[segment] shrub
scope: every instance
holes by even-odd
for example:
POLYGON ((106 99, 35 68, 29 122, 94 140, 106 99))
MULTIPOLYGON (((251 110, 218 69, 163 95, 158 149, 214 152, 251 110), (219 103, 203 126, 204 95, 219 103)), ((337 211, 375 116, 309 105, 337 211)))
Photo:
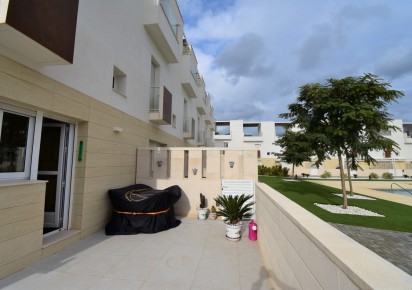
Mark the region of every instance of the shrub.
POLYGON ((330 172, 326 171, 324 173, 319 176, 322 178, 330 178, 332 176, 330 172))
POLYGON ((394 177, 392 173, 388 172, 384 172, 382 175, 382 178, 387 179, 393 179, 394 177))
POLYGON ((372 172, 371 174, 370 172, 369 179, 378 179, 379 177, 377 173, 372 172))
POLYGON ((284 176, 284 177, 288 176, 289 170, 287 167, 283 167, 280 165, 276 165, 271 167, 267 167, 263 165, 259 165, 258 168, 258 174, 260 175, 279 176, 284 176))

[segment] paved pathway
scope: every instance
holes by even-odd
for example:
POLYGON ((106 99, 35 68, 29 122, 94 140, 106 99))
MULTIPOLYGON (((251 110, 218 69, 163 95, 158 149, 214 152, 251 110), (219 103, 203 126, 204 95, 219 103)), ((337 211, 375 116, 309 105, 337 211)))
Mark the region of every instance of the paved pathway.
POLYGON ((330 223, 335 227, 359 243, 363 245, 401 269, 412 276, 412 233, 384 230, 339 224, 330 223))

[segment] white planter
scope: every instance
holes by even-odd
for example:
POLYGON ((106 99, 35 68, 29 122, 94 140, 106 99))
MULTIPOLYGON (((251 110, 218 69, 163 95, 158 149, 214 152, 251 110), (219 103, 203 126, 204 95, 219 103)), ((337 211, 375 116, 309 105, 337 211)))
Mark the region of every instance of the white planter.
POLYGON ((240 221, 239 223, 234 225, 230 224, 226 224, 226 238, 231 241, 239 241, 241 238, 242 223, 240 221))
POLYGON ((208 209, 206 208, 197 208, 198 214, 198 219, 202 220, 206 220, 207 216, 207 213, 208 209))
POLYGON ((217 218, 217 213, 211 213, 213 212, 209 213, 209 219, 216 220, 217 218))

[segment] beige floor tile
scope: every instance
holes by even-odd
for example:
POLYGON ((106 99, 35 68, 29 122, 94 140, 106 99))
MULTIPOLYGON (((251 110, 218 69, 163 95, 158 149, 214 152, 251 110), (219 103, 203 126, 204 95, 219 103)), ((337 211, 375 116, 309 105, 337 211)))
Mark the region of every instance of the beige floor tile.
POLYGON ((193 259, 185 256, 184 255, 180 256, 176 255, 177 256, 163 258, 151 274, 147 280, 154 282, 161 282, 173 284, 188 284, 192 283, 198 264, 198 260, 193 259))
POLYGON ((200 259, 204 262, 213 262, 217 263, 222 262, 229 262, 233 264, 238 264, 238 251, 236 243, 228 241, 224 244, 218 244, 220 245, 212 244, 206 244, 202 255, 202 259, 200 259))
POLYGON ((131 256, 127 256, 122 259, 118 264, 112 267, 110 271, 106 273, 105 277, 114 278, 129 279, 141 281, 146 281, 152 270, 156 268, 159 262, 159 258, 152 258, 131 256))
POLYGON ((204 250, 204 245, 198 244, 190 244, 174 243, 168 250, 164 256, 164 257, 169 258, 178 256, 182 256, 196 260, 200 260, 201 257, 204 250))
POLYGON ((102 277, 89 289, 92 290, 112 290, 116 289, 127 290, 131 290, 142 289, 140 288, 143 283, 143 282, 135 280, 125 279, 102 277))
POLYGON ((13 290, 23 290, 27 289, 34 290, 51 290, 60 289, 64 290, 81 289, 89 289, 92 285, 96 283, 99 277, 97 276, 92 276, 82 275, 70 273, 63 273, 54 271, 43 273, 33 272, 25 277, 21 277, 13 283, 2 285, 4 280, 0 281, 0 286, 2 289, 13 290))
POLYGON ((238 264, 235 264, 227 262, 223 262, 217 263, 200 261, 193 284, 193 287, 214 287, 228 289, 240 289, 239 274, 238 268, 238 264))
POLYGON ((137 257, 158 258, 162 258, 173 244, 173 241, 165 239, 163 240, 155 241, 149 242, 151 241, 147 241, 140 243, 136 246, 133 249, 130 253, 130 255, 137 257))
POLYGON ((63 272, 67 270, 84 259, 84 255, 78 254, 79 253, 63 252, 61 251, 33 265, 32 267, 39 270, 40 271, 56 271, 63 272))
POLYGON ((162 282, 159 282, 147 281, 138 289, 141 290, 185 290, 189 290, 191 289, 190 284, 174 284, 162 282))
POLYGON ((113 267, 123 259, 123 256, 117 256, 107 255, 109 256, 104 255, 104 256, 91 255, 86 257, 86 256, 81 259, 76 263, 65 271, 69 273, 89 275, 102 275, 106 274, 106 272, 110 271, 113 267))

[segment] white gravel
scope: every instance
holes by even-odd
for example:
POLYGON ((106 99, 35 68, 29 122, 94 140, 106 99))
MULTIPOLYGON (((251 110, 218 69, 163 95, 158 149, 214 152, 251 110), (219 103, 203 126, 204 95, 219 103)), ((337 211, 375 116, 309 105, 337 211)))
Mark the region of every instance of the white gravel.
POLYGON ((343 209, 341 205, 321 204, 315 203, 315 205, 319 207, 332 213, 341 214, 359 215, 364 216, 369 216, 384 217, 384 216, 374 212, 361 208, 354 206, 347 206, 347 209, 343 209))
MULTIPOLYGON (((352 196, 348 194, 347 195, 347 199, 356 199, 371 200, 376 200, 376 199, 369 197, 358 195, 352 195, 352 196)), ((340 193, 334 193, 334 195, 342 197, 344 196, 340 193)))

